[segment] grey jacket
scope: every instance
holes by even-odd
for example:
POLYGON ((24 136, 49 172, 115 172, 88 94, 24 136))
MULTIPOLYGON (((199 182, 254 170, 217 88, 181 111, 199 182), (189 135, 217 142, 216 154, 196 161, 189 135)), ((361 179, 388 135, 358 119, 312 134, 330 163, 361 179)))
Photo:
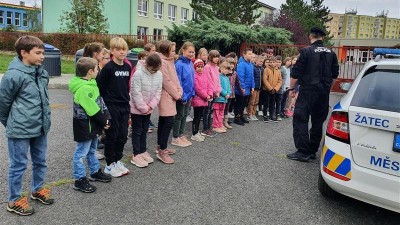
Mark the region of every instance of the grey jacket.
POLYGON ((9 66, 7 71, 0 82, 0 121, 6 128, 6 133, 8 138, 32 138, 48 133, 51 125, 50 116, 50 109, 48 89, 49 76, 42 66, 25 66, 18 57, 15 57, 9 66))

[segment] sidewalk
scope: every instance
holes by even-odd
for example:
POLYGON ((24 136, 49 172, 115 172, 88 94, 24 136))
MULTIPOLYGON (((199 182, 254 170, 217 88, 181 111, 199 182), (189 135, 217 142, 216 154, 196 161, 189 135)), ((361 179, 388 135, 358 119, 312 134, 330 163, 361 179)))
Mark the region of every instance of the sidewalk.
MULTIPOLYGON (((68 83, 70 79, 75 75, 72 74, 63 74, 60 76, 51 76, 49 82, 48 88, 51 89, 68 89, 68 83)), ((2 78, 4 74, 0 74, 0 82, 2 78)))

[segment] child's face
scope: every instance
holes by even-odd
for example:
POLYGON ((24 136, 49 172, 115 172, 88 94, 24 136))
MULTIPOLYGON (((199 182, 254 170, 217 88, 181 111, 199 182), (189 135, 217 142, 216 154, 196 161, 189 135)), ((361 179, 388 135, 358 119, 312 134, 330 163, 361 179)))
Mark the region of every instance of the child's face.
POLYGON ((270 65, 270 61, 269 60, 265 60, 264 65, 266 67, 268 67, 270 65))
POLYGON ((221 68, 220 70, 222 74, 226 75, 230 73, 231 70, 228 68, 221 68))
POLYGON ((159 69, 160 71, 160 68, 161 66, 154 67, 150 66, 146 66, 148 65, 145 66, 148 71, 152 74, 156 73, 159 69))
POLYGON ((89 79, 95 79, 97 76, 99 71, 98 70, 98 66, 97 66, 93 69, 91 69, 88 71, 89 79))
POLYGON ((182 55, 187 58, 192 59, 194 57, 195 51, 194 47, 189 46, 187 49, 182 49, 182 55))
POLYGON ((104 65, 110 61, 111 60, 110 56, 111 55, 107 53, 105 54, 104 54, 102 59, 100 63, 103 65, 104 65))
POLYGON ((200 56, 200 59, 204 61, 207 61, 208 55, 208 53, 207 52, 203 52, 200 56))
POLYGON ((235 64, 234 63, 230 63, 230 69, 233 70, 235 68, 235 64))
POLYGON ((127 49, 122 49, 114 48, 111 50, 111 54, 112 53, 114 58, 118 60, 123 61, 126 57, 127 53, 127 49))
POLYGON ((286 60, 285 66, 288 67, 290 66, 292 62, 290 61, 292 60, 288 60, 287 62, 286 60))
POLYGON ((263 65, 263 60, 261 59, 257 59, 256 62, 256 66, 260 67, 261 66, 263 65))
POLYGON ((253 56, 253 52, 252 51, 248 51, 247 53, 242 56, 246 59, 244 60, 250 61, 251 60, 253 56))
POLYGON ((277 65, 277 61, 272 61, 272 63, 271 61, 269 65, 273 68, 275 68, 277 65))
POLYGON ((44 59, 44 49, 35 47, 28 52, 24 50, 21 50, 21 55, 24 62, 30 65, 34 65, 37 66, 41 65, 44 59))
POLYGON ((150 52, 149 50, 149 54, 154 54, 156 52, 156 48, 155 47, 151 47, 150 52))
POLYGON ((277 60, 276 62, 276 66, 279 67, 281 67, 282 63, 282 61, 281 60, 277 60))
POLYGON ((196 68, 196 72, 198 73, 202 73, 204 68, 203 65, 198 65, 196 68))
POLYGON ((220 57, 214 57, 212 60, 212 61, 214 64, 218 64, 220 60, 220 57))
POLYGON ((294 58, 293 60, 292 58, 291 64, 294 65, 296 63, 297 59, 298 58, 294 58))
POLYGON ((103 51, 99 51, 101 52, 95 52, 93 56, 93 58, 97 60, 99 62, 101 62, 103 59, 104 55, 103 51))

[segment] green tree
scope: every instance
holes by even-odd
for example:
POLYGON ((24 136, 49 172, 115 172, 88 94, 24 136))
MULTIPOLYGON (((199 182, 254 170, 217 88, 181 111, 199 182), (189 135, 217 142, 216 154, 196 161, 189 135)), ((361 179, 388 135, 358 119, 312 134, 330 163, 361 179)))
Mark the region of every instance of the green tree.
POLYGON ((206 17, 212 18, 216 18, 238 24, 250 25, 254 24, 255 20, 261 16, 261 14, 254 14, 253 11, 261 7, 258 0, 245 0, 247 1, 239 0, 192 0, 192 4, 191 2, 190 5, 196 13, 200 19, 204 19, 206 17))
POLYGON ((37 3, 36 1, 33 7, 35 9, 27 11, 27 20, 30 25, 29 31, 32 32, 41 32, 42 30, 42 24, 40 19, 39 21, 39 15, 40 17, 41 10, 37 3))
POLYGON ((103 15, 104 7, 104 0, 69 0, 71 7, 69 11, 63 11, 63 15, 60 16, 60 20, 62 24, 62 30, 67 32, 88 33, 108 33, 109 24, 108 23, 108 19, 103 15))

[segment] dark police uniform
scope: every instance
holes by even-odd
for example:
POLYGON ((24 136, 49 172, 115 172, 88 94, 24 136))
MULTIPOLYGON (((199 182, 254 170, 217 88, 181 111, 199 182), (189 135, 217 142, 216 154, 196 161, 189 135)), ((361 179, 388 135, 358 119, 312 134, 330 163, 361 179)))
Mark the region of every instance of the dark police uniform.
MULTIPOLYGON (((327 117, 329 110, 329 95, 333 79, 337 79, 339 72, 339 67, 337 57, 335 53, 329 49, 325 48, 321 40, 317 40, 308 47, 301 49, 299 58, 291 71, 291 77, 298 80, 300 87, 299 95, 296 102, 293 119, 293 138, 298 152, 303 153, 304 157, 300 159, 294 159, 301 161, 306 161, 317 152, 319 147, 322 136, 322 126, 327 117), (310 115, 312 126, 309 133, 308 126, 310 115)), ((310 33, 319 33, 325 37, 325 32, 318 28, 313 28, 310 33)))

